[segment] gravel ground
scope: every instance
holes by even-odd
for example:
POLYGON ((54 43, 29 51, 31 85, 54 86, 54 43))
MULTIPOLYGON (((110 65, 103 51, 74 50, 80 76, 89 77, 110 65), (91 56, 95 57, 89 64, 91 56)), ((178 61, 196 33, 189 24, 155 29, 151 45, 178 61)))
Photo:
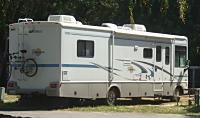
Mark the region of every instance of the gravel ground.
POLYGON ((162 114, 144 113, 120 113, 112 112, 108 113, 102 112, 79 112, 61 111, 4 111, 0 111, 0 114, 9 114, 7 115, 1 115, 0 118, 31 118, 29 117, 36 118, 81 118, 79 117, 84 118, 134 118, 132 117, 137 118, 172 118, 170 117, 177 118, 199 118, 200 116, 190 116, 186 115, 168 114, 162 114))

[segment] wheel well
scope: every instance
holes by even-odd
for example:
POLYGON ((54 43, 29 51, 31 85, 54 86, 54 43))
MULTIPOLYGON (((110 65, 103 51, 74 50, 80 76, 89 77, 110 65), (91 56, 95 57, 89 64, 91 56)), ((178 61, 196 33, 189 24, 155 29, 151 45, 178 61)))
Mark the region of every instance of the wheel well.
POLYGON ((116 93, 118 99, 120 96, 120 91, 118 87, 114 86, 110 88, 109 91, 112 90, 116 93))
POLYGON ((175 91, 179 91, 180 95, 183 95, 183 87, 181 86, 177 86, 175 90, 175 91))

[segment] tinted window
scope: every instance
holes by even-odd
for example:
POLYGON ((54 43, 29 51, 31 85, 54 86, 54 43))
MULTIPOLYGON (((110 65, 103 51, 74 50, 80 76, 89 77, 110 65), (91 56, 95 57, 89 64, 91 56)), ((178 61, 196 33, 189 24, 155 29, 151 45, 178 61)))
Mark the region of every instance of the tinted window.
POLYGON ((152 49, 150 48, 144 48, 143 51, 143 57, 146 58, 152 58, 152 49))
POLYGON ((161 46, 156 46, 156 61, 159 62, 161 61, 161 46))
POLYGON ((77 42, 77 56, 80 57, 85 57, 90 58, 94 57, 94 41, 79 40, 77 42))
POLYGON ((165 64, 168 65, 169 63, 169 47, 166 47, 165 50, 165 64))

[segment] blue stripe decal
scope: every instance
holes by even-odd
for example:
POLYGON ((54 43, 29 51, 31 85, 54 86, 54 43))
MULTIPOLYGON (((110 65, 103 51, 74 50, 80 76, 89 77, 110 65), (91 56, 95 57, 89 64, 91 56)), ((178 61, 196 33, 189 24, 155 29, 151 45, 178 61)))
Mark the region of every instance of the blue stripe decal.
POLYGON ((94 65, 84 64, 83 64, 62 64, 62 67, 75 67, 88 68, 100 68, 94 65))
MULTIPOLYGON (((62 64, 62 67, 66 67, 79 68, 77 67, 84 68, 100 68, 95 65, 85 64, 62 64)), ((60 64, 37 64, 38 67, 60 67, 60 64)), ((21 64, 12 64, 12 67, 21 67, 21 64)))
MULTIPOLYGON (((59 64, 37 64, 38 67, 59 67, 59 64)), ((11 66, 15 68, 20 67, 23 65, 21 64, 11 64, 11 66)), ((32 64, 32 66, 33 66, 33 65, 32 64)))
POLYGON ((21 67, 21 64, 11 64, 11 67, 17 68, 15 67, 21 67))
POLYGON ((38 64, 37 63, 38 67, 59 67, 59 64, 38 64))

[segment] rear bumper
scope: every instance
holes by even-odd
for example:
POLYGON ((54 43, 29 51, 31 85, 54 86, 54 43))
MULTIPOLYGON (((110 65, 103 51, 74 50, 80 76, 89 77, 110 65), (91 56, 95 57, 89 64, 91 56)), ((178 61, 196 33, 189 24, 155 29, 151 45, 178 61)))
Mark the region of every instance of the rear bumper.
POLYGON ((8 88, 7 90, 7 94, 12 95, 37 95, 40 94, 38 95, 52 96, 59 97, 60 95, 60 90, 57 88, 53 89, 48 87, 45 89, 27 89, 13 88, 8 88))
POLYGON ((28 94, 26 95, 40 94, 45 95, 46 93, 44 89, 27 89, 13 88, 7 88, 7 94, 12 95, 23 95, 28 94))
POLYGON ((58 88, 53 88, 47 87, 46 90, 46 95, 49 96, 59 97, 60 95, 60 89, 58 88))

